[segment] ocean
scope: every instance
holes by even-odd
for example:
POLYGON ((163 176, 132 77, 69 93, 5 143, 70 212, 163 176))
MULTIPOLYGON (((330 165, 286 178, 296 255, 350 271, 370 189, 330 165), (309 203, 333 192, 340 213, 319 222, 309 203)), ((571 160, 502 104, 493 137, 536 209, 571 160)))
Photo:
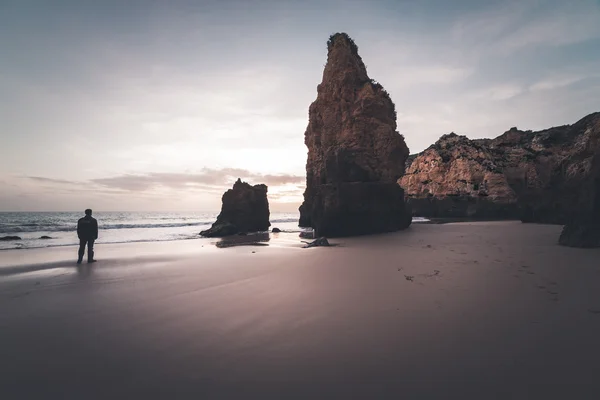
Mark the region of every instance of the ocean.
MULTIPOLYGON (((93 216, 99 221, 99 237, 96 243, 120 243, 195 239, 199 238, 199 232, 209 228, 216 219, 218 212, 211 213, 145 212, 94 212, 93 216)), ((19 236, 23 240, 15 241, 0 241, 0 250, 77 245, 78 241, 76 230, 77 220, 84 215, 80 212, 0 212, 0 237, 7 236, 19 236), (52 239, 39 239, 43 236, 48 236, 52 239)), ((284 231, 300 232, 298 225, 299 213, 271 213, 271 228, 276 227, 284 231)))
MULTIPOLYGON (((219 213, 141 212, 93 212, 99 223, 99 233, 98 244, 109 243, 145 242, 179 240, 199 239, 199 232, 210 227, 219 213)), ((79 212, 0 212, 0 237, 7 236, 19 236, 23 240, 13 241, 0 241, 0 250, 13 249, 24 249, 59 246, 70 246, 79 244, 76 231, 77 220, 84 215, 79 212), (42 236, 47 236, 52 239, 41 239, 42 236)), ((271 228, 277 227, 285 232, 300 232, 298 225, 299 213, 270 213, 271 228)), ((422 222, 420 218, 415 218, 412 222, 422 222)))

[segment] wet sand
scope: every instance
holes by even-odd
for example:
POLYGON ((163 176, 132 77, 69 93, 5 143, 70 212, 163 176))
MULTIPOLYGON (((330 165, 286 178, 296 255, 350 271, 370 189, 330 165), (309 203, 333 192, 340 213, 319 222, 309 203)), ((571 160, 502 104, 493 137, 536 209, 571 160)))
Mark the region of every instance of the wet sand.
POLYGON ((239 246, 220 248, 198 241, 97 245, 98 264, 78 266, 72 261, 76 248, 1 251, 0 255, 0 399, 44 398, 95 398, 310 399, 425 399, 596 399, 600 390, 600 251, 565 248, 556 244, 561 227, 510 222, 479 222, 436 225, 414 224, 409 230, 392 234, 332 240, 338 247, 302 249, 300 239, 289 235, 273 235, 266 246, 239 246))

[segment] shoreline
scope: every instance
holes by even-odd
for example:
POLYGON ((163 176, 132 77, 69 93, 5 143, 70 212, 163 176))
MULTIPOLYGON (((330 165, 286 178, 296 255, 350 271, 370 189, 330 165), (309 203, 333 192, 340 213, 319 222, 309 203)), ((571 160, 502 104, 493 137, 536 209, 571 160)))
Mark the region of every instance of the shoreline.
MULTIPOLYGON (((94 246, 120 245, 142 243, 152 243, 173 242, 199 240, 204 241, 218 241, 226 243, 222 247, 229 247, 247 245, 253 245, 257 243, 265 242, 264 236, 268 236, 281 235, 290 237, 294 234, 300 241, 313 239, 301 237, 299 234, 308 229, 300 227, 296 230, 282 230, 278 233, 274 233, 270 231, 258 232, 251 232, 244 235, 234 235, 222 237, 211 238, 198 235, 173 239, 174 238, 147 240, 133 240, 117 242, 108 242, 96 241, 94 246), (227 245, 227 242, 232 242, 232 245, 227 245), (253 241, 252 238, 258 238, 253 241)), ((478 222, 522 222, 518 220, 492 219, 445 218, 432 218, 430 219, 420 219, 412 222, 411 227, 413 224, 434 225, 438 225, 455 223, 478 222)), ((70 247, 75 249, 79 246, 76 242, 71 244, 58 244, 34 247, 24 247, 0 249, 0 254, 10 251, 27 251, 45 249, 70 247)), ((356 237, 368 237, 374 235, 362 235, 356 237)), ((416 217, 419 218, 427 218, 425 217, 416 217)), ((393 234, 393 231, 388 234, 393 234)))
POLYGON ((510 222, 516 222, 523 223, 520 219, 516 218, 482 218, 474 217, 476 218, 466 217, 420 217, 428 220, 419 223, 428 224, 445 224, 452 223, 475 222, 503 222, 501 221, 510 222))
MULTIPOLYGON (((305 244, 305 241, 310 241, 314 239, 303 237, 299 235, 303 228, 296 230, 283 230, 277 234, 270 231, 248 233, 244 235, 235 235, 211 238, 198 235, 188 237, 173 239, 151 240, 141 240, 103 243, 104 242, 95 242, 95 248, 103 248, 107 246, 121 246, 126 245, 172 243, 198 241, 220 248, 225 248, 243 246, 261 246, 266 244, 268 246, 280 244, 281 239, 286 239, 282 242, 288 243, 296 241, 300 245, 305 244), (270 239, 274 239, 273 243, 270 239)), ((437 225, 489 223, 513 223, 527 225, 542 225, 561 226, 563 225, 539 223, 525 223, 519 220, 493 219, 449 218, 432 218, 424 221, 422 219, 412 223, 407 229, 394 232, 383 233, 370 235, 363 235, 351 237, 335 238, 330 240, 343 239, 362 239, 383 235, 391 235, 406 231, 417 225, 437 225)), ((79 244, 58 244, 41 247, 27 247, 0 249, 0 254, 6 254, 12 252, 19 252, 40 251, 58 248, 69 248, 74 249, 78 248, 79 244)))
MULTIPOLYGON (((203 237, 199 235, 177 238, 153 239, 147 239, 107 242, 97 241, 96 244, 102 246, 117 244, 138 243, 151 243, 172 242, 196 240, 210 240, 235 241, 235 237, 251 236, 273 235, 272 231, 266 231, 262 232, 252 232, 245 235, 233 235, 222 238, 213 238, 203 237)), ((415 224, 438 225, 455 223, 478 222, 522 222, 517 219, 494 219, 468 218, 464 217, 458 218, 431 218, 414 216, 411 225, 415 224)), ((57 247, 78 247, 78 243, 71 243, 67 244, 51 244, 46 246, 26 247, 0 248, 0 254, 7 251, 16 250, 21 251, 25 250, 46 249, 57 247)), ((281 234, 286 235, 295 234, 299 234, 308 228, 299 227, 296 229, 282 229, 281 234)), ((13 241, 18 244, 22 241, 13 241)), ((264 240, 255 240, 261 242, 264 240)))
MULTIPOLYGON (((150 243, 173 242, 195 240, 212 240, 223 239, 221 238, 213 238, 200 236, 198 233, 194 235, 177 238, 153 239, 128 240, 124 241, 114 241, 108 242, 96 241, 95 245, 105 246, 105 245, 134 243, 150 243)), ((45 249, 59 247, 78 247, 79 243, 70 243, 66 244, 50 244, 45 246, 23 247, 0 248, 0 255, 2 252, 16 250, 21 251, 28 250, 45 249)), ((300 230, 302 229, 294 230, 285 229, 287 230, 281 230, 280 233, 287 234, 298 234, 304 231, 300 230)), ((247 234, 246 236, 254 236, 273 233, 269 231, 265 231, 263 232, 252 232, 247 234)), ((14 240, 16 241, 8 241, 4 243, 19 243, 23 241, 14 240)), ((246 235, 233 235, 224 238, 238 236, 244 236, 246 235)))

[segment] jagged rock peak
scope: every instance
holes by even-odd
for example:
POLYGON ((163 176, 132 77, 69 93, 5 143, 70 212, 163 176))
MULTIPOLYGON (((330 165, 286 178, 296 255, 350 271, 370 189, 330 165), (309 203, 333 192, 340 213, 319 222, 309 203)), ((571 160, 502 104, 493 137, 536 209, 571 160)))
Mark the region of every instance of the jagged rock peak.
POLYGON ((322 83, 319 87, 326 86, 330 83, 337 87, 349 85, 356 87, 360 86, 365 82, 369 81, 364 63, 358 54, 356 45, 348 35, 344 33, 336 33, 329 38, 328 45, 328 51, 327 62, 324 70, 322 83))
POLYGON ((454 132, 451 132, 451 133, 443 135, 438 140, 434 145, 441 145, 448 142, 454 143, 455 142, 461 142, 461 141, 465 142, 470 140, 464 135, 459 135, 454 132))
POLYGON ((328 52, 331 52, 335 45, 340 45, 346 47, 350 49, 354 55, 358 57, 358 48, 354 41, 350 37, 347 33, 343 32, 337 33, 331 35, 327 43, 328 52))

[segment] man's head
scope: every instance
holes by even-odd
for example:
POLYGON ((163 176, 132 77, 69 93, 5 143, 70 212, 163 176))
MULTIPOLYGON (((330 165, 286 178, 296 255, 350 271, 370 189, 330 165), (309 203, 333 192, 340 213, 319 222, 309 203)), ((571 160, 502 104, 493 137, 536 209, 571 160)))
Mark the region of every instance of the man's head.
POLYGON ((86 209, 85 211, 85 215, 87 216, 91 216, 92 214, 92 209, 86 209))

